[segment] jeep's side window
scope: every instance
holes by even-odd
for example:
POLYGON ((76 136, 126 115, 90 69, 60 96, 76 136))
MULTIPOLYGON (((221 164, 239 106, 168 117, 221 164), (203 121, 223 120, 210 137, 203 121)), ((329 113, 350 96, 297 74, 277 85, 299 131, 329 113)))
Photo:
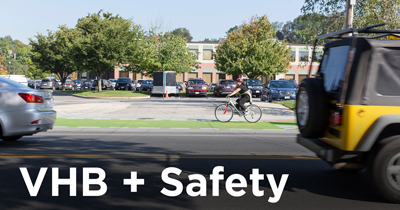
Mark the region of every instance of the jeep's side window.
POLYGON ((383 53, 383 57, 384 61, 379 64, 377 78, 376 86, 376 90, 379 94, 383 95, 392 96, 400 96, 400 50, 395 49, 393 50, 388 50, 383 53))
POLYGON ((323 59, 323 63, 321 65, 321 72, 324 76, 324 84, 326 91, 331 92, 340 92, 343 84, 344 79, 344 75, 348 57, 350 46, 341 46, 329 48, 328 52, 326 52, 323 59))

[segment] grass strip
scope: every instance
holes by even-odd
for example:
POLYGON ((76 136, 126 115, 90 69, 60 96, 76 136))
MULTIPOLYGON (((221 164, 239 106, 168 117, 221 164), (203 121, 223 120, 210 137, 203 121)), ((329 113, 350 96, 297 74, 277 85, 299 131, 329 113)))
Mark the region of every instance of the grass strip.
POLYGON ((202 121, 190 120, 186 121, 164 120, 124 120, 112 119, 108 120, 96 119, 72 119, 58 118, 56 122, 55 126, 81 127, 127 127, 132 128, 147 127, 170 128, 190 128, 195 129, 206 128, 229 129, 281 129, 276 125, 295 125, 295 121, 262 121, 255 123, 249 123, 245 121, 234 121, 226 123, 222 123, 218 121, 202 121))
POLYGON ((280 104, 294 111, 295 111, 296 101, 273 101, 273 103, 280 104))

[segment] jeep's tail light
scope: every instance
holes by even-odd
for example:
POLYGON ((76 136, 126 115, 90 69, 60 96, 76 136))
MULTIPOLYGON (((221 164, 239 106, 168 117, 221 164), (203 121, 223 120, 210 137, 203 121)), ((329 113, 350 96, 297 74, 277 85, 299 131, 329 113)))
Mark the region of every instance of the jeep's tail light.
POLYGON ((342 115, 339 114, 339 112, 334 112, 333 114, 332 112, 331 119, 331 124, 334 128, 335 127, 342 124, 342 115))
POLYGON ((19 93, 18 95, 24 100, 28 103, 44 103, 43 97, 39 96, 33 94, 19 93))

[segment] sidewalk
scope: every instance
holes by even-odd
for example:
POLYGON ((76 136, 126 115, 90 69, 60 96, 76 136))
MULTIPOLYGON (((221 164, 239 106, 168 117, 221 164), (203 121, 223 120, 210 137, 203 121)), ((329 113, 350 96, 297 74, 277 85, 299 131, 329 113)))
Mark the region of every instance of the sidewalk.
POLYGON ((213 98, 209 99, 201 98, 195 98, 183 99, 173 98, 171 99, 146 99, 130 101, 120 101, 110 100, 101 102, 91 99, 80 99, 85 100, 83 104, 65 104, 59 105, 55 104, 54 108, 57 112, 57 122, 55 126, 82 127, 127 127, 131 128, 148 127, 159 129, 170 128, 175 129, 179 128, 192 129, 250 129, 255 130, 270 129, 297 130, 297 127, 293 121, 295 120, 295 115, 293 111, 281 105, 277 104, 262 102, 255 99, 254 103, 260 107, 263 113, 260 122, 254 124, 246 122, 244 118, 235 115, 230 123, 223 123, 217 122, 214 113, 215 107, 223 102, 224 98, 213 98), (140 122, 143 126, 132 126, 140 122), (131 124, 126 124, 129 120, 131 124))

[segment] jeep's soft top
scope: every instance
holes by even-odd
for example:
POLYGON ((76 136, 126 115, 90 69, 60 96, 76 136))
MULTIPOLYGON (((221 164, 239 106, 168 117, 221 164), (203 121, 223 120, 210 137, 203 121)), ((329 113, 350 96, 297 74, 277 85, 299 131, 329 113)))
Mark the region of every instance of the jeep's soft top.
POLYGON ((359 29, 347 29, 329 34, 316 37, 315 45, 319 39, 341 39, 326 44, 324 54, 318 72, 324 77, 329 79, 323 83, 328 94, 328 98, 340 102, 340 107, 345 104, 362 105, 400 105, 400 98, 391 96, 400 96, 400 72, 395 69, 400 69, 400 62, 396 61, 400 59, 400 40, 380 40, 376 39, 391 35, 400 38, 400 30, 377 30, 372 28, 387 24, 384 23, 359 29), (368 34, 372 33, 379 34, 372 36, 357 36, 362 33, 368 34), (350 32, 354 34, 350 37, 346 35, 350 32), (330 70, 335 67, 335 71, 330 70))

